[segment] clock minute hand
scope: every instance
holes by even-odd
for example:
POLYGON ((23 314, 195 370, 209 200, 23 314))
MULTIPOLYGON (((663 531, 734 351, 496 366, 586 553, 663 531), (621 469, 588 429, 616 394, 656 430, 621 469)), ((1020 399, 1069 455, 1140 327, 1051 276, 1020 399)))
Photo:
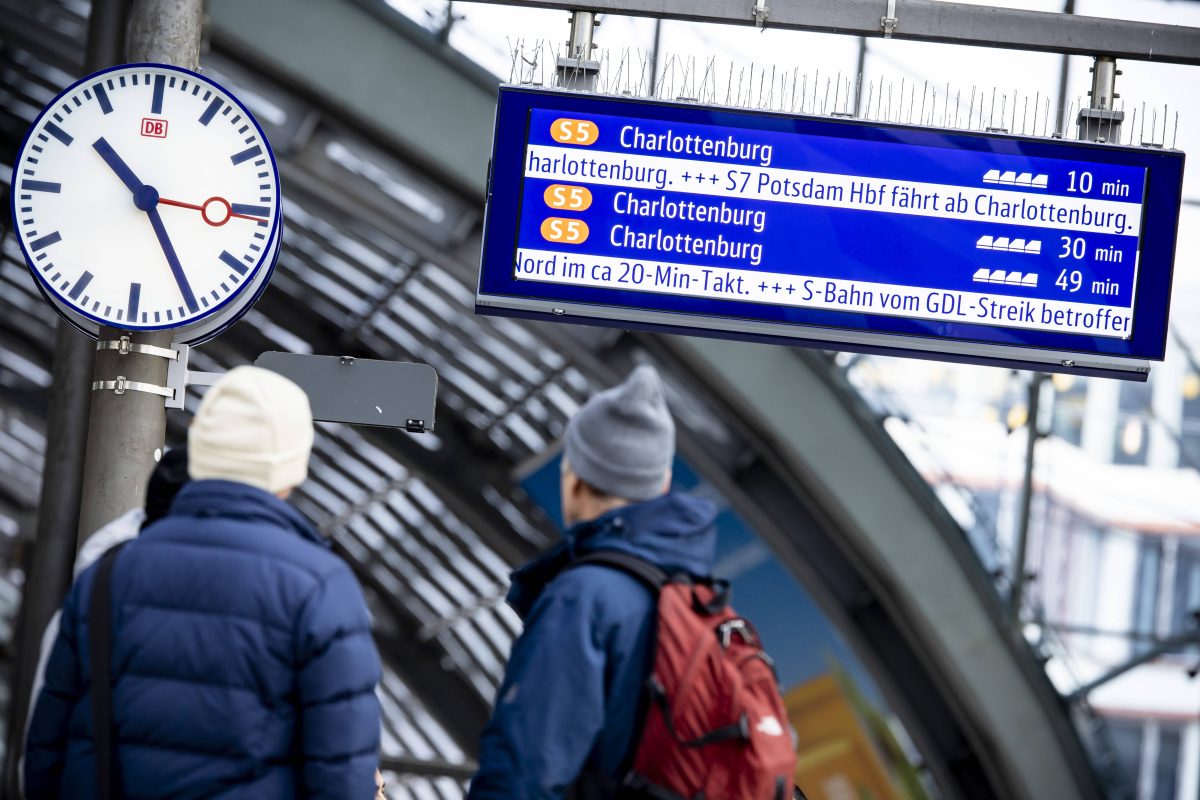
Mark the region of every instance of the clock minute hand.
POLYGON ((152 207, 146 211, 159 242, 164 252, 174 278, 181 292, 187 308, 193 314, 199 310, 196 299, 185 274, 156 207, 152 207))

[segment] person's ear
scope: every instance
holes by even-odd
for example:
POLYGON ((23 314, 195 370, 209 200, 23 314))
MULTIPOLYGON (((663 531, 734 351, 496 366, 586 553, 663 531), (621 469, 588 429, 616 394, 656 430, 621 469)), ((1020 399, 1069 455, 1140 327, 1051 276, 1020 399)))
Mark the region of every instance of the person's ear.
POLYGON ((562 477, 563 483, 563 492, 565 497, 578 498, 583 492, 583 483, 575 473, 569 469, 564 472, 562 477))

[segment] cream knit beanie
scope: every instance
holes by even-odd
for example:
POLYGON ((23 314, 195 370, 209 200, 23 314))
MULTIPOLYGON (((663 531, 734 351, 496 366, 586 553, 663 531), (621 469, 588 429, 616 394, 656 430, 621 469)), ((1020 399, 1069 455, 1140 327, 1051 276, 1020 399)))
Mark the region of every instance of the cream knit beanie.
POLYGON ((245 483, 275 494, 298 486, 305 481, 314 436, 311 410, 307 395, 293 382, 271 371, 249 366, 232 369, 208 390, 188 431, 188 471, 193 480, 220 479, 245 483))

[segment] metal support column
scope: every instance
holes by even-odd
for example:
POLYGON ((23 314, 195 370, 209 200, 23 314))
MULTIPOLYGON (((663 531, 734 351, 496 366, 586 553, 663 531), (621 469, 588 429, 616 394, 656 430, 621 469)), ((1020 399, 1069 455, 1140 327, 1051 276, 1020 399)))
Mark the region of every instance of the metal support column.
POLYGON ((600 63, 592 57, 594 28, 600 25, 597 13, 589 11, 572 11, 570 22, 570 37, 567 44, 567 55, 557 59, 558 86, 562 88, 584 91, 594 91, 596 81, 600 68, 600 63))
POLYGON ((661 54, 661 44, 663 20, 660 18, 656 18, 650 63, 649 90, 649 96, 654 98, 657 94, 658 82, 658 72, 661 54))
MULTIPOLYGON (((168 349, 172 340, 171 331, 128 333, 103 327, 97 352, 83 489, 83 505, 79 527, 80 544, 95 531, 131 508, 143 505, 146 481, 164 447, 166 422, 164 400, 160 395, 124 388, 133 383, 165 388, 169 361, 153 353, 153 349, 168 349), (152 347, 151 352, 139 352, 139 345, 152 347), (133 347, 119 345, 123 335, 133 347)), ((194 70, 198 69, 203 17, 203 0, 135 0, 130 25, 129 60, 172 64, 194 70)))
POLYGON ((1027 405, 1028 414, 1027 425, 1027 439, 1025 451, 1025 464, 1017 539, 1014 550, 1014 561, 1010 599, 1010 613, 1015 635, 1020 637, 1022 633, 1021 611, 1025 587, 1027 582, 1026 569, 1029 532, 1031 522, 1036 445, 1044 435, 1039 425, 1042 389, 1048 377, 1043 373, 1034 373, 1029 383, 1027 405))
MULTIPOLYGON (((94 342, 62 319, 57 326, 47 422, 47 439, 36 532, 14 635, 14 658, 9 686, 10 698, 1 793, 6 797, 18 797, 18 761, 24 749, 24 730, 30 711, 30 696, 44 630, 70 586, 75 556, 91 395, 87 378, 93 370, 94 342)), ((121 62, 125 47, 129 0, 93 0, 88 25, 88 40, 83 69, 89 73, 121 62)))
MULTIPOLYGON (((1056 135, 1063 135, 1069 122, 1067 118, 1068 110, 1067 95, 1070 70, 1070 56, 1065 54, 1061 56, 1060 77, 1058 91, 1058 99, 1059 109, 1056 119, 1055 129, 1056 135)), ((1063 14, 1072 16, 1075 12, 1075 0, 1065 0, 1063 14)))
MULTIPOLYGON (((1018 534, 1015 549, 1010 602, 1010 612, 1015 634, 1021 636, 1021 611, 1026 580, 1026 566, 1033 488, 1034 455, 1037 441, 1044 435, 1038 425, 1041 391, 1046 379, 1044 374, 1036 373, 1030 383, 1028 405, 1028 438, 1026 447, 1025 468, 1018 534)), ((1080 110, 1078 120, 1079 138, 1101 142, 1119 139, 1123 112, 1113 109, 1113 102, 1118 96, 1115 92, 1115 79, 1120 73, 1113 58, 1099 55, 1095 60, 1091 98, 1091 107, 1080 110)), ((1065 63, 1062 84, 1066 83, 1065 63)), ((1073 10, 1073 3, 1068 3, 1068 11, 1073 10)))
POLYGON ((1124 118, 1124 112, 1116 110, 1114 103, 1119 96, 1115 90, 1116 77, 1122 73, 1117 69, 1115 57, 1107 56, 1096 56, 1091 72, 1093 76, 1089 107, 1080 110, 1078 118, 1078 139, 1101 142, 1112 141, 1119 141, 1121 125, 1124 118))
POLYGON ((862 88, 865 83, 865 73, 866 59, 868 51, 868 42, 866 37, 860 37, 859 42, 857 62, 857 81, 855 91, 855 96, 854 117, 862 118, 863 108, 862 88))

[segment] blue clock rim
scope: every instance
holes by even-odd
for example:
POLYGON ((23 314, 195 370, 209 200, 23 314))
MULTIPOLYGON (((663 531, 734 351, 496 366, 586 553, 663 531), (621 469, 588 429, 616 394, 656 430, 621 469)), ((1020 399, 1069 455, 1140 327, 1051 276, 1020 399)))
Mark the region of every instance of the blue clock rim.
MULTIPOLYGON (((266 265, 266 272, 251 298, 234 314, 210 331, 192 338, 186 335, 192 331, 178 328, 183 334, 173 341, 193 347, 209 342, 226 332, 246 315, 259 301, 266 290, 282 252, 282 231, 277 244, 269 249, 270 263, 266 265)), ((63 312, 45 290, 42 282, 35 280, 35 285, 41 295, 62 319, 85 336, 94 339, 99 339, 96 335, 85 327, 74 315, 63 312)), ((151 328, 141 328, 134 331, 164 330, 162 326, 151 328)), ((125 330, 121 328, 114 328, 118 330, 125 330)))
MULTIPOLYGON (((266 134, 254 115, 235 94, 213 79, 186 68, 155 62, 133 62, 109 67, 83 76, 62 90, 46 104, 30 124, 17 151, 10 179, 10 187, 16 187, 21 162, 31 137, 44 118, 65 97, 81 86, 109 73, 146 67, 176 72, 209 84, 222 92, 237 105, 255 127, 266 149, 275 178, 275 201, 276 213, 267 241, 271 242, 278 232, 280 239, 276 248, 268 247, 259 257, 242 286, 250 286, 265 264, 267 271, 258 289, 233 316, 195 343, 208 341, 226 331, 258 302, 270 281, 283 246, 281 229, 283 216, 280 173, 274 151, 266 134)), ((236 292, 204 313, 181 324, 145 325, 128 326, 117 325, 81 310, 41 278, 35 268, 18 228, 18 193, 10 189, 10 214, 16 240, 35 283, 42 295, 49 300, 51 295, 72 311, 68 312, 54 302, 49 303, 59 315, 90 338, 97 338, 95 334, 80 325, 73 314, 103 327, 133 331, 185 330, 213 317, 241 297, 242 292, 236 292)))

